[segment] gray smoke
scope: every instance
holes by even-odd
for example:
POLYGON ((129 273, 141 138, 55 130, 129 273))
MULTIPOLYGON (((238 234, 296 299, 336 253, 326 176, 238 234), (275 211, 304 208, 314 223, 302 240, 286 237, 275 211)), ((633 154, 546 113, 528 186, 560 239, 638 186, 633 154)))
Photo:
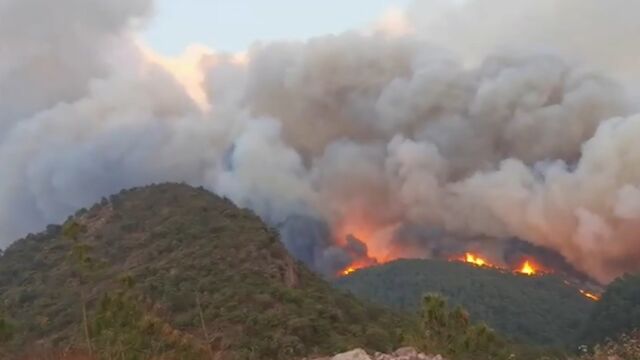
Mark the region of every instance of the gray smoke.
POLYGON ((640 222, 640 142, 640 116, 629 84, 617 80, 622 73, 608 67, 623 64, 625 55, 638 53, 638 48, 607 48, 598 29, 633 39, 640 31, 630 15, 637 5, 621 1, 577 0, 563 2, 562 12, 548 11, 551 1, 517 0, 536 20, 535 24, 516 21, 523 16, 509 1, 469 1, 468 5, 442 10, 457 19, 479 18, 451 30, 438 23, 424 2, 416 2, 406 20, 413 33, 362 31, 315 38, 308 41, 255 44, 243 57, 194 48, 178 59, 163 58, 134 40, 133 33, 151 10, 150 1, 117 2, 66 0, 52 5, 44 0, 0 0, 0 240, 4 245, 123 188, 164 181, 180 181, 203 186, 253 210, 282 231, 284 243, 298 257, 323 273, 333 274, 352 263, 369 264, 402 256, 437 257, 446 249, 501 249, 500 240, 516 237, 561 253, 573 267, 605 282, 625 271, 640 271, 640 242, 635 238, 640 222), (562 34, 583 29, 577 13, 594 18, 598 25, 582 35, 592 40, 573 48, 575 35, 562 34), (505 34, 504 43, 479 42, 495 32, 505 34), (496 29, 507 14, 509 28, 496 29), (595 63, 579 61, 593 52, 595 63), (520 23, 526 36, 518 38, 520 23))
POLYGON ((278 227, 283 241, 288 250, 295 255, 299 260, 311 265, 317 270, 328 275, 335 275, 337 271, 345 269, 356 260, 365 260, 367 265, 374 264, 376 259, 368 259, 368 249, 365 243, 351 235, 347 235, 345 244, 341 246, 334 243, 334 236, 328 224, 317 219, 309 217, 295 215, 288 218, 282 225, 278 227))

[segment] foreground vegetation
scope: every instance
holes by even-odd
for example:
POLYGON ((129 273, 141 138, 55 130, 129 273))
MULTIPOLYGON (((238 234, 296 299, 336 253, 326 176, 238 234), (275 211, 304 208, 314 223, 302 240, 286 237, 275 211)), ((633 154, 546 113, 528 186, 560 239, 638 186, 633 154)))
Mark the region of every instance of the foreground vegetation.
MULTIPOLYGON (((468 313, 461 307, 450 307, 441 295, 427 295, 423 300, 417 326, 410 332, 404 332, 403 345, 409 345, 425 352, 443 355, 452 360, 636 360, 640 359, 640 333, 636 332, 619 337, 616 341, 609 340, 591 349, 584 347, 582 355, 573 357, 565 354, 551 351, 524 347, 507 341, 484 324, 475 324, 470 321, 468 313)), ((191 347, 188 342, 176 341, 169 343, 163 340, 162 332, 166 331, 159 320, 147 317, 142 313, 128 294, 127 290, 131 285, 130 279, 123 279, 126 287, 114 296, 104 295, 91 327, 93 335, 93 348, 88 351, 42 352, 23 357, 21 360, 85 360, 112 359, 154 359, 161 347, 167 346, 160 358, 173 359, 221 359, 220 354, 201 352, 191 347), (151 352, 140 349, 156 349, 151 352)), ((277 359, 286 358, 280 355, 273 357, 256 354, 262 359, 277 359)))
POLYGON ((558 350, 530 347, 508 341, 484 324, 472 323, 467 312, 460 306, 450 307, 444 298, 438 295, 427 295, 424 299, 419 313, 420 325, 417 337, 410 339, 409 343, 419 349, 445 355, 448 359, 457 360, 504 360, 508 359, 533 360, 640 360, 640 332, 635 331, 608 339, 592 347, 586 346, 581 346, 578 353, 568 353, 558 350))

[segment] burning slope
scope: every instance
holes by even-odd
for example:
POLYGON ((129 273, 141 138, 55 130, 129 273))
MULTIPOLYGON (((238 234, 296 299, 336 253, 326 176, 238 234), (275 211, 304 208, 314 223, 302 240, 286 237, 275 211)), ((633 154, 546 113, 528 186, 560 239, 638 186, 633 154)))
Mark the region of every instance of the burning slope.
MULTIPOLYGON (((512 266, 506 265, 500 265, 479 254, 471 252, 467 252, 461 255, 450 257, 447 261, 454 262, 458 262, 468 264, 477 267, 482 267, 496 269, 505 272, 509 272, 529 276, 539 276, 554 273, 554 271, 541 265, 539 262, 532 258, 523 258, 520 262, 516 263, 512 266)), ((593 301, 600 301, 600 296, 591 291, 585 290, 580 288, 575 281, 567 281, 563 281, 566 285, 576 289, 581 295, 593 301)), ((361 269, 370 267, 370 265, 360 263, 351 265, 340 272, 338 276, 348 276, 361 269)))
MULTIPOLYGON (((360 269, 405 258, 443 259, 471 264, 480 267, 487 267, 529 276, 555 273, 565 278, 572 279, 571 283, 593 283, 595 288, 599 288, 598 283, 569 264, 564 257, 551 249, 532 245, 516 238, 512 238, 490 242, 482 239, 476 240, 461 236, 449 236, 446 232, 436 233, 426 231, 419 227, 408 228, 398 227, 389 229, 383 225, 376 225, 376 219, 368 219, 361 213, 356 220, 343 221, 333 227, 337 229, 334 242, 338 244, 349 253, 351 261, 345 263, 331 275, 346 276, 360 269)), ((590 293, 595 293, 590 286, 590 293)))
POLYGON ((458 261, 468 263, 477 266, 481 266, 494 268, 498 268, 504 270, 510 270, 516 273, 527 275, 539 275, 544 273, 551 272, 548 270, 543 270, 542 266, 538 265, 539 264, 532 259, 526 259, 519 265, 515 267, 510 269, 506 266, 500 266, 492 263, 488 260, 484 258, 477 254, 467 252, 462 256, 449 259, 453 261, 458 261))
MULTIPOLYGON (((541 265, 534 258, 524 258, 519 265, 510 268, 506 266, 499 266, 491 263, 487 260, 478 255, 471 253, 467 253, 462 257, 456 257, 451 260, 469 264, 481 267, 488 267, 498 269, 505 271, 510 271, 514 273, 530 276, 536 276, 554 273, 554 271, 541 265)), ((577 289, 580 294, 593 301, 599 301, 601 296, 592 291, 579 288, 580 285, 575 281, 565 281, 564 283, 569 286, 577 289)), ((568 276, 566 273, 562 276, 568 276)))
POLYGON ((458 260, 478 266, 483 266, 494 267, 494 266, 484 259, 479 256, 475 255, 471 253, 467 253, 463 256, 464 257, 458 258, 458 260))
MULTIPOLYGON (((540 275, 546 273, 552 272, 551 270, 545 269, 533 259, 524 259, 519 265, 510 268, 506 265, 497 265, 486 258, 478 254, 470 252, 467 252, 459 256, 450 257, 448 261, 454 261, 466 263, 480 267, 486 267, 499 269, 527 275, 540 275)), ((348 266, 339 273, 343 275, 348 275, 360 269, 371 266, 372 264, 355 263, 348 266)), ((380 262, 374 260, 373 264, 384 263, 389 261, 380 262)))
MULTIPOLYGON (((453 258, 454 261, 458 261, 474 265, 475 266, 494 268, 519 274, 530 276, 542 275, 552 273, 553 271, 543 267, 533 259, 524 259, 521 264, 514 268, 502 267, 491 263, 478 255, 471 253, 467 253, 462 257, 453 258)), ((600 301, 600 296, 586 290, 577 288, 578 292, 587 298, 593 301, 600 301)), ((566 284, 570 286, 576 287, 567 281, 566 284)))
POLYGON ((386 305, 396 309, 412 312, 420 307, 423 295, 427 293, 441 293, 454 305, 460 305, 469 311, 472 321, 484 321, 493 328, 510 337, 520 340, 548 345, 561 343, 569 344, 595 303, 579 293, 575 287, 566 285, 560 276, 553 274, 537 276, 529 276, 514 274, 511 270, 507 271, 455 261, 432 259, 424 260, 412 259, 394 261, 381 265, 360 270, 348 276, 340 277, 334 280, 338 287, 345 289, 364 299, 386 305))

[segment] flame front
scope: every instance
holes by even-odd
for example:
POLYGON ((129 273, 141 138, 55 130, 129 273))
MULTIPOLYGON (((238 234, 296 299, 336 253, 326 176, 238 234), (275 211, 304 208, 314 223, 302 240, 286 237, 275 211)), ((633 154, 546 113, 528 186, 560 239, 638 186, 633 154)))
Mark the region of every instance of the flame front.
POLYGON ((523 263, 523 265, 516 271, 519 273, 531 276, 536 274, 538 272, 536 269, 529 260, 528 260, 523 263))
POLYGON ((487 263, 486 260, 482 259, 481 257, 475 256, 472 254, 468 253, 466 254, 465 255, 465 261, 469 263, 472 263, 478 266, 483 266, 487 263))
POLYGON ((342 275, 345 276, 349 275, 356 271, 356 270, 358 270, 353 267, 348 267, 348 268, 342 271, 342 275))
POLYGON ((339 245, 352 256, 352 261, 336 273, 337 276, 346 276, 365 268, 384 263, 387 261, 384 251, 384 247, 379 246, 377 242, 377 228, 366 221, 358 218, 352 218, 348 221, 335 226, 335 242, 339 245), (352 244, 350 245, 349 241, 355 241, 359 243, 356 247, 363 246, 365 251, 354 250, 352 244))
POLYGON ((376 265, 376 263, 366 262, 357 262, 352 264, 340 271, 339 274, 341 276, 346 276, 351 274, 359 270, 372 266, 376 265))
POLYGON ((521 265, 510 270, 506 267, 496 265, 490 262, 486 259, 478 255, 473 253, 467 252, 463 256, 451 258, 450 261, 458 261, 470 264, 481 267, 489 267, 498 269, 506 271, 511 271, 522 274, 530 276, 536 275, 548 271, 543 271, 541 266, 534 261, 530 259, 526 259, 521 265))
MULTIPOLYGON (((543 275, 553 272, 550 270, 540 265, 533 258, 523 259, 521 265, 509 267, 505 266, 495 265, 485 258, 478 254, 469 252, 449 258, 449 261, 454 261, 466 263, 475 266, 492 268, 500 271, 526 275, 527 276, 543 275)), ((348 276, 359 270, 379 263, 376 258, 371 258, 367 259, 361 259, 351 264, 347 267, 339 272, 339 276, 348 276)), ((585 290, 578 289, 581 295, 593 301, 600 301, 600 296, 585 290)), ((564 283, 568 286, 575 286, 565 280, 564 283)), ((362 237, 365 239, 368 237, 362 237)))
POLYGON ((487 260, 478 255, 471 253, 467 252, 461 257, 453 259, 453 260, 460 261, 472 264, 478 266, 482 267, 483 266, 493 267, 493 265, 487 260))
POLYGON ((579 292, 584 296, 594 301, 598 301, 600 300, 600 296, 594 294, 584 290, 580 289, 579 292))

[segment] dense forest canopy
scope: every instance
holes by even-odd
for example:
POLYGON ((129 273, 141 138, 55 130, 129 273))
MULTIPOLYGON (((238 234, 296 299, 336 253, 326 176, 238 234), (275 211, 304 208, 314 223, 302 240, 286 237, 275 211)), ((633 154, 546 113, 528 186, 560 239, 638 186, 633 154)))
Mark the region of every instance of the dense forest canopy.
POLYGON ((600 301, 595 305, 594 309, 585 325, 581 340, 585 343, 589 344, 593 344, 631 332, 640 328, 640 275, 626 275, 617 279, 608 286, 600 301))

